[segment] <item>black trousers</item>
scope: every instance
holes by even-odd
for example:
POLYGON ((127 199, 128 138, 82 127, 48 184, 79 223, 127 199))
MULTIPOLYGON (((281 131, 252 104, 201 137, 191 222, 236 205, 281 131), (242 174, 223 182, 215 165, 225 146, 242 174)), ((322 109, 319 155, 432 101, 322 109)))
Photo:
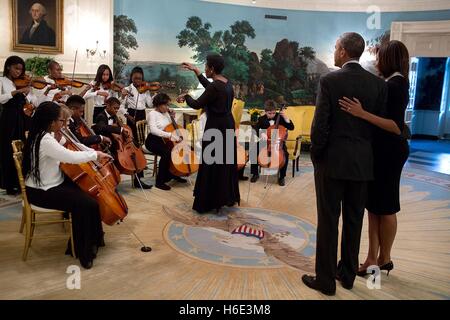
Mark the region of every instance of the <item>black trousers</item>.
MULTIPOLYGON (((282 179, 286 177, 288 167, 289 163, 289 154, 287 150, 287 148, 284 144, 283 149, 285 158, 285 162, 284 166, 280 168, 279 173, 279 179, 282 179)), ((259 167, 258 163, 256 163, 251 165, 251 174, 254 175, 259 175, 259 167)), ((257 146, 257 153, 259 156, 260 147, 258 143, 257 146)))
POLYGON ((335 291, 336 285, 335 278, 338 273, 343 283, 348 284, 353 284, 359 267, 359 261, 358 261, 360 245, 361 233, 367 195, 367 182, 360 182, 334 179, 326 176, 326 169, 319 164, 315 164, 315 181, 317 202, 318 220, 317 235, 316 258, 316 274, 319 285, 322 289, 335 291), (337 268, 338 232, 339 220, 342 209, 343 225, 341 247, 341 260, 337 268))
MULTIPOLYGON (((127 119, 127 124, 132 130, 133 135, 134 139, 137 139, 137 130, 136 123, 143 120, 146 120, 146 110, 138 110, 129 108, 128 110, 128 114, 132 117, 133 117, 135 121, 133 122, 127 119)), ((139 173, 138 172, 138 177, 144 177, 144 173, 143 171, 139 173)))
POLYGON ((149 134, 146 140, 145 145, 147 149, 151 152, 156 154, 161 157, 159 164, 158 173, 156 179, 156 184, 159 185, 167 183, 175 177, 170 172, 171 152, 168 147, 161 138, 151 134, 149 134))
POLYGON ((102 225, 99 211, 99 207, 96 201, 84 192, 74 183, 70 180, 66 179, 63 184, 47 191, 27 187, 27 193, 30 203, 37 206, 45 208, 64 211, 72 213, 72 218, 73 238, 76 256, 81 260, 88 261, 93 259, 94 247, 98 247, 102 244, 103 232, 102 225))

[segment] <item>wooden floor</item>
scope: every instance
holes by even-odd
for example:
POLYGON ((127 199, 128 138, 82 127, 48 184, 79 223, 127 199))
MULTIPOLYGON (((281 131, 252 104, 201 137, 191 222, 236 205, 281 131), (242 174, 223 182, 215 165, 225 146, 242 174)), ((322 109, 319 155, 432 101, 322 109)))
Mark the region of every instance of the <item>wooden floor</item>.
MULTIPOLYGON (((401 189, 403 210, 399 217, 399 230, 393 253, 393 259, 396 267, 389 277, 382 275, 382 290, 369 290, 364 279, 358 278, 354 290, 348 291, 337 285, 337 295, 330 298, 308 289, 301 282, 302 271, 286 265, 278 268, 241 268, 220 266, 193 259, 172 249, 163 236, 163 231, 171 219, 163 213, 162 206, 192 205, 192 187, 188 185, 176 185, 171 193, 151 189, 147 200, 143 193, 129 189, 128 184, 124 187, 130 212, 125 224, 106 228, 106 248, 101 249, 92 270, 82 271, 81 290, 70 290, 66 289, 67 269, 70 265, 78 265, 78 261, 63 255, 67 239, 35 240, 27 262, 22 262, 23 236, 18 233, 19 223, 19 213, 12 219, 0 219, 0 299, 209 299, 416 299, 450 299, 450 184, 447 189, 440 187, 438 197, 430 197, 430 192, 423 187, 416 188, 405 180, 401 189), (137 241, 132 232, 153 249, 152 253, 142 253, 139 249, 143 246, 137 241)), ((272 184, 267 190, 263 180, 252 186, 248 195, 249 183, 241 183, 242 206, 264 208, 283 212, 316 224, 316 216, 313 174, 309 164, 303 162, 302 173, 294 179, 289 178, 285 189, 272 184)), ((367 228, 365 224, 361 249, 361 259, 365 258, 367 250, 367 228)))

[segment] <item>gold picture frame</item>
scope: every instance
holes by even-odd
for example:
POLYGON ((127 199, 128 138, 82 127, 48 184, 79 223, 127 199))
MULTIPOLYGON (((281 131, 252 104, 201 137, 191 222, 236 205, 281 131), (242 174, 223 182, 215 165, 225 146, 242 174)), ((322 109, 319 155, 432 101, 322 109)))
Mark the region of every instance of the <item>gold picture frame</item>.
POLYGON ((63 35, 64 31, 64 0, 11 0, 12 10, 12 33, 13 37, 12 42, 12 51, 32 53, 59 54, 64 53, 64 39, 63 35))

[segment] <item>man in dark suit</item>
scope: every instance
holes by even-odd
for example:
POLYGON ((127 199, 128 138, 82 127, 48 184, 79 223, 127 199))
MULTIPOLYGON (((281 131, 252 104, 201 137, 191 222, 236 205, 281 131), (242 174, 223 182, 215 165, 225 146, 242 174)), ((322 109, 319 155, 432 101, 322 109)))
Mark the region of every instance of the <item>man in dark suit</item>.
POLYGON ((56 38, 54 30, 50 27, 44 19, 46 15, 46 8, 42 4, 38 3, 34 3, 31 8, 30 11, 33 21, 23 34, 21 39, 20 44, 25 44, 47 46, 56 46, 56 38))
POLYGON ((107 136, 97 135, 91 135, 87 137, 82 135, 80 131, 80 127, 84 126, 82 119, 84 116, 85 100, 81 96, 75 95, 70 96, 65 104, 70 108, 72 112, 72 116, 69 122, 69 129, 82 144, 89 147, 103 143, 110 145, 112 141, 107 136))
MULTIPOLYGON (((132 132, 125 128, 117 126, 118 121, 117 117, 117 113, 120 109, 120 101, 114 97, 109 97, 105 102, 106 106, 105 110, 98 114, 95 121, 94 131, 99 135, 103 135, 112 138, 112 134, 122 134, 126 137, 132 135, 132 132)), ((143 177, 143 173, 139 173, 135 175, 133 182, 133 186, 136 188, 150 189, 153 187, 147 184, 139 179, 143 177)))
POLYGON ((317 100, 315 117, 313 122, 311 136, 311 157, 314 164, 318 219, 316 255, 316 277, 305 275, 301 278, 307 286, 328 295, 335 295, 337 278, 345 289, 352 289, 358 268, 358 261, 360 242, 367 192, 367 182, 373 179, 373 158, 371 145, 374 128, 367 122, 352 116, 341 110, 338 100, 344 97, 358 98, 368 112, 383 116, 387 95, 387 89, 384 81, 360 67, 359 60, 365 49, 365 40, 358 33, 345 33, 337 41, 335 49, 335 66, 342 68, 321 78, 317 100), (338 228, 342 207, 343 223, 341 249, 341 260, 337 266, 338 228))

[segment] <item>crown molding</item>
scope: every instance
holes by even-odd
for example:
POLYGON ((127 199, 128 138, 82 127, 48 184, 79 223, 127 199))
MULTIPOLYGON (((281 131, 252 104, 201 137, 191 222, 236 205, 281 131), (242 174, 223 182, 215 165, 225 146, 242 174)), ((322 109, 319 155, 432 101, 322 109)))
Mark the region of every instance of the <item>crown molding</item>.
POLYGON ((417 11, 425 11, 450 10, 450 1, 446 0, 365 0, 257 0, 254 5, 251 0, 201 0, 201 1, 244 6, 251 7, 264 8, 279 9, 313 11, 340 12, 366 12, 371 6, 375 6, 379 7, 381 12, 394 12, 417 11))

